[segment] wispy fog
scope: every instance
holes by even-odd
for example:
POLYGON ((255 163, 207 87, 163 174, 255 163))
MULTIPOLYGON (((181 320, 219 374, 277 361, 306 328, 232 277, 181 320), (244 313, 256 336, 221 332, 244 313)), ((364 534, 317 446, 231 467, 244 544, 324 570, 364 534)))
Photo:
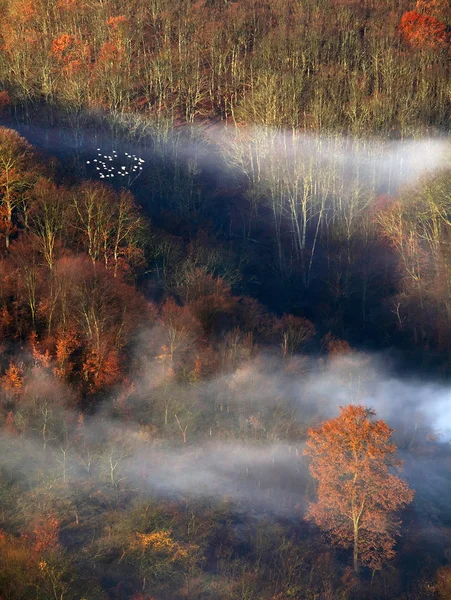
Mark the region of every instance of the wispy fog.
MULTIPOLYGON (((181 500, 186 495, 202 498, 229 499, 243 508, 289 516, 299 515, 305 507, 306 493, 309 488, 308 466, 302 454, 307 428, 338 414, 338 407, 351 403, 363 404, 370 407, 395 430, 394 437, 402 457, 406 462, 406 473, 412 486, 418 486, 430 495, 435 481, 448 488, 442 472, 443 451, 447 455, 451 433, 451 389, 445 385, 424 383, 398 377, 385 366, 383 358, 356 353, 330 360, 327 364, 306 361, 302 373, 293 372, 284 361, 269 356, 247 364, 235 371, 194 386, 175 386, 170 389, 172 397, 183 401, 199 399, 205 413, 211 415, 213 405, 219 401, 243 417, 235 423, 233 432, 217 428, 214 422, 203 432, 188 432, 186 444, 175 435, 172 443, 147 426, 134 421, 134 413, 143 414, 143 405, 151 409, 157 390, 151 372, 137 383, 134 395, 129 397, 130 420, 123 422, 114 417, 114 401, 107 403, 99 413, 85 419, 83 425, 84 442, 72 441, 66 432, 72 429, 72 437, 77 441, 78 413, 49 406, 46 402, 45 378, 36 373, 38 384, 34 401, 50 409, 52 420, 69 423, 50 439, 47 449, 43 452, 41 427, 38 422, 33 426, 34 432, 26 437, 2 435, 1 465, 6 472, 35 481, 37 477, 58 480, 62 477, 63 450, 68 481, 72 483, 94 477, 107 486, 114 486, 151 495, 181 500), (285 423, 287 414, 292 421, 291 432, 298 431, 298 436, 285 435, 284 427, 278 427, 277 418, 285 423), (424 486, 425 471, 430 484, 428 490, 424 486)), ((54 389, 52 380, 46 380, 50 391, 54 389)), ((174 425, 174 415, 171 411, 169 421, 174 425)))
MULTIPOLYGON (((65 160, 76 159, 81 172, 91 177, 106 180, 103 172, 95 169, 99 151, 102 156, 135 155, 146 161, 142 166, 143 176, 150 171, 153 163, 163 161, 215 177, 225 173, 248 177, 254 183, 262 178, 274 177, 276 172, 295 179, 311 171, 317 175, 327 175, 331 188, 352 191, 379 193, 394 193, 401 185, 413 182, 424 174, 441 168, 448 164, 451 153, 451 144, 446 137, 384 141, 374 138, 363 139, 337 134, 319 134, 283 131, 269 128, 243 127, 221 123, 205 126, 188 126, 173 128, 167 123, 156 125, 132 114, 126 115, 113 115, 108 122, 87 116, 75 124, 60 127, 31 123, 3 122, 5 126, 12 127, 38 147, 65 160)), ((117 176, 114 180, 107 180, 112 185, 131 185, 135 178, 125 179, 117 176)), ((145 185, 144 181, 140 178, 136 185, 145 185)), ((128 165, 127 160, 118 166, 128 165)))

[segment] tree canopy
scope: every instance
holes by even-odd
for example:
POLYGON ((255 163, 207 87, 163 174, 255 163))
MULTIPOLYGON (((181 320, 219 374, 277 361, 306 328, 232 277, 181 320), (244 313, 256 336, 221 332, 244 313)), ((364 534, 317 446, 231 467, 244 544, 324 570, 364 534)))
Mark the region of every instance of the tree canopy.
POLYGON ((394 514, 413 500, 413 493, 405 482, 391 472, 393 468, 400 469, 401 463, 395 459, 396 446, 390 440, 392 431, 384 421, 373 421, 375 411, 360 405, 351 405, 341 408, 339 417, 326 421, 317 429, 310 429, 305 454, 310 457, 310 472, 318 482, 318 501, 310 505, 308 518, 330 534, 333 541, 343 547, 353 546, 354 571, 358 572, 360 563, 377 569, 381 567, 384 561, 393 557, 396 536, 399 532, 400 521, 394 514))

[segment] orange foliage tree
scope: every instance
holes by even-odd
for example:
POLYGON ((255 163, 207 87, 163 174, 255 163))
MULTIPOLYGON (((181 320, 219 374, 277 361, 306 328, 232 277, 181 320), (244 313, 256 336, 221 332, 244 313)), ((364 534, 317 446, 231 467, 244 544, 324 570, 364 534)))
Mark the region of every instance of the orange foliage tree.
POLYGON ((72 353, 79 348, 80 343, 77 337, 77 333, 72 330, 66 330, 60 329, 56 337, 55 360, 55 366, 53 371, 56 376, 64 379, 68 377, 72 371, 74 366, 71 357, 72 353))
POLYGON ((22 392, 23 386, 23 373, 21 368, 20 368, 12 362, 10 362, 9 367, 3 376, 0 380, 1 389, 2 391, 10 402, 13 400, 18 400, 22 392))
POLYGON ((397 448, 390 440, 393 430, 383 421, 374 421, 375 411, 360 405, 351 405, 340 408, 340 414, 337 418, 326 421, 317 430, 311 429, 304 453, 310 457, 310 472, 318 482, 318 501, 310 505, 307 517, 330 535, 332 541, 341 547, 353 547, 354 571, 358 573, 360 563, 375 569, 381 568, 383 561, 394 557, 395 538, 399 533, 400 521, 392 514, 412 501, 414 492, 408 488, 408 484, 391 472, 393 468, 401 469, 401 463, 393 457, 397 448))
POLYGON ((445 25, 433 16, 423 15, 415 11, 409 11, 402 16, 399 27, 402 37, 412 46, 422 48, 430 48, 434 49, 445 44, 448 38, 445 25))
MULTIPOLYGON (((82 72, 85 77, 89 72, 91 60, 91 53, 89 45, 76 37, 65 33, 64 33, 52 41, 51 51, 51 55, 54 59, 55 63, 55 73, 59 72, 65 77, 67 82, 67 76, 70 78, 82 72)), ((81 81, 87 83, 87 79, 83 77, 81 81)), ((75 81, 71 82, 73 89, 75 81)))
POLYGON ((200 559, 198 546, 193 544, 181 544, 174 539, 170 530, 161 530, 148 533, 135 532, 130 544, 130 553, 138 563, 140 576, 142 580, 142 590, 145 591, 146 584, 150 581, 154 581, 160 579, 166 579, 178 572, 186 572, 193 568, 198 560, 200 559))

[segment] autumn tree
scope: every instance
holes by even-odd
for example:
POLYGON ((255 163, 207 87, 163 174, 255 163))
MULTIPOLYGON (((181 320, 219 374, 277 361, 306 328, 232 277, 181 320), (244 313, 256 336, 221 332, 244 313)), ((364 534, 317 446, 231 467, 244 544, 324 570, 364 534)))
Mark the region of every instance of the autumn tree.
POLYGON ((48 354, 48 368, 52 359, 55 376, 77 380, 77 375, 81 372, 83 376, 79 382, 84 381, 88 390, 94 391, 117 382, 121 378, 122 368, 120 357, 122 351, 131 340, 139 324, 153 319, 153 308, 136 292, 135 288, 125 283, 119 278, 115 279, 113 270, 107 270, 101 262, 92 261, 86 256, 64 256, 56 260, 50 278, 49 284, 43 291, 39 305, 39 313, 40 321, 46 330, 40 332, 40 340, 43 352, 48 354))
POLYGON ((0 232, 4 239, 6 249, 8 249, 11 237, 17 228, 17 217, 16 213, 25 192, 31 187, 36 175, 37 168, 35 152, 29 143, 15 131, 8 129, 0 128, 0 232))
POLYGON ((284 314, 276 326, 280 330, 281 346, 283 357, 291 356, 297 351, 315 335, 316 331, 314 325, 307 319, 288 314, 284 314))
POLYGON ((56 91, 62 101, 75 107, 82 106, 87 100, 89 85, 89 79, 91 72, 91 50, 88 42, 80 40, 75 36, 64 33, 52 41, 50 55, 53 68, 52 73, 55 78, 57 90, 56 91))
POLYGON ((2 4, 1 18, 2 24, 3 51, 9 68, 17 79, 17 97, 24 99, 30 99, 36 91, 36 60, 40 50, 39 35, 35 28, 37 12, 33 2, 29 0, 15 0, 7 5, 2 4))
POLYGON ((379 234, 389 245, 397 261, 397 269, 396 294, 389 299, 391 312, 395 315, 398 328, 402 330, 411 330, 415 343, 426 343, 443 348, 448 348, 451 337, 451 315, 450 292, 451 255, 449 250, 450 220, 451 203, 449 190, 451 181, 449 169, 434 173, 434 177, 426 177, 400 191, 397 198, 386 198, 378 205, 374 219, 378 226, 379 234))
POLYGON ((173 577, 194 567, 199 558, 199 550, 198 546, 191 544, 180 544, 174 539, 170 530, 161 530, 147 533, 135 532, 130 542, 128 553, 132 560, 134 559, 138 564, 138 569, 142 585, 142 590, 145 591, 147 584, 162 578, 166 579, 173 577))
POLYGON ((10 361, 9 367, 1 378, 0 381, 1 391, 7 404, 10 405, 19 399, 21 395, 23 386, 23 371, 21 367, 10 361))
POLYGON ((160 319, 164 344, 162 351, 168 358, 171 366, 180 355, 186 359, 186 354, 193 350, 201 337, 201 328, 200 324, 193 315, 188 307, 184 306, 178 306, 173 299, 167 299, 161 309, 161 317, 160 319))
POLYGON ((415 11, 410 11, 403 15, 400 22, 399 29, 404 39, 413 47, 436 49, 447 42, 446 28, 444 24, 433 16, 419 14, 415 11))
POLYGON ((232 313, 236 304, 236 297, 232 296, 231 291, 231 286, 220 277, 213 277, 201 269, 196 269, 193 275, 191 288, 188 290, 192 298, 188 305, 196 319, 200 322, 206 332, 211 333, 220 321, 221 317, 232 313))
POLYGON ((26 215, 26 224, 30 230, 34 233, 38 241, 44 259, 47 264, 49 269, 52 270, 54 265, 58 248, 61 247, 61 239, 66 220, 68 203, 67 191, 63 188, 59 188, 54 184, 47 180, 42 178, 36 184, 30 194, 30 205, 26 215))
POLYGON ((141 263, 143 258, 140 242, 144 223, 132 196, 129 192, 123 191, 118 195, 110 188, 99 183, 88 182, 75 191, 73 197, 74 226, 76 237, 93 262, 102 260, 106 269, 111 269, 115 277, 125 270, 129 270, 141 263))
POLYGON ((26 332, 29 327, 35 328, 38 314, 38 304, 41 296, 44 280, 42 273, 39 239, 32 234, 24 234, 12 242, 10 246, 8 266, 10 270, 9 279, 14 297, 13 303, 16 333, 20 334, 26 332))
POLYGON ((69 288, 69 306, 73 306, 73 313, 75 317, 75 328, 84 347, 83 356, 83 375, 91 391, 116 383, 121 377, 120 353, 130 340, 140 323, 147 323, 152 317, 151 305, 140 296, 133 287, 114 279, 114 275, 100 264, 93 265, 88 261, 76 260, 66 262, 64 275, 71 281, 69 288), (72 272, 67 271, 72 265, 72 272))
POLYGON ((340 415, 323 423, 319 428, 310 430, 304 453, 310 458, 310 472, 318 482, 318 501, 310 505, 307 518, 329 534, 333 542, 340 547, 353 547, 354 572, 358 573, 360 564, 379 569, 384 561, 393 557, 396 537, 399 533, 400 522, 394 513, 411 502, 414 494, 406 482, 392 473, 394 469, 400 470, 401 462, 393 457, 397 448, 390 440, 393 430, 383 421, 374 421, 375 412, 361 405, 350 405, 340 408, 340 415))

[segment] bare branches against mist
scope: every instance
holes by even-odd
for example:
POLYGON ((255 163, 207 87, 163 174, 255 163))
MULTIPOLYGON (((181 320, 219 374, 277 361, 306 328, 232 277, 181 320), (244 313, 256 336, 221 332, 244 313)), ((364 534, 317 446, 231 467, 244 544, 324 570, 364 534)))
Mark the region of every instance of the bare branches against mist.
MULTIPOLYGON (((339 406, 354 403, 369 406, 395 430, 395 440, 404 456, 428 456, 451 438, 451 391, 449 386, 407 381, 389 371, 382 358, 358 353, 332 359, 327 364, 310 361, 302 373, 290 371, 284 361, 268 356, 249 362, 232 372, 192 386, 170 383, 150 367, 124 403, 120 389, 95 416, 87 417, 49 400, 55 384, 37 371, 28 383, 29 391, 17 413, 14 432, 2 432, 2 471, 24 480, 33 488, 39 477, 53 485, 77 485, 89 480, 102 488, 180 500, 185 495, 203 498, 227 498, 243 508, 285 516, 298 516, 310 483, 302 451, 307 429, 337 414, 339 406), (177 418, 189 433, 184 441, 177 427, 177 418)), ((407 470, 414 478, 419 466, 407 470)), ((58 394, 65 395, 60 386, 58 394)))

